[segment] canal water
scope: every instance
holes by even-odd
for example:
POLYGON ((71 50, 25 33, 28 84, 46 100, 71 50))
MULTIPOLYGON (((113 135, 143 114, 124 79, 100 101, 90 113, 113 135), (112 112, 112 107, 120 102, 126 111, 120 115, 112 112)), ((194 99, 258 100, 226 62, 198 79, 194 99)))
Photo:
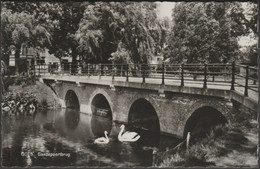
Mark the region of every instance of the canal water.
POLYGON ((121 124, 115 123, 106 118, 97 116, 84 114, 72 109, 57 109, 53 110, 38 111, 34 116, 27 116, 23 115, 19 116, 2 115, 2 165, 5 166, 87 166, 125 167, 148 166, 152 166, 153 162, 153 149, 160 151, 176 146, 180 141, 179 139, 169 136, 155 134, 145 130, 138 130, 138 134, 142 137, 136 142, 132 143, 120 142, 117 138, 121 124), (104 131, 108 131, 109 143, 104 145, 94 144, 95 139, 104 136, 104 131))

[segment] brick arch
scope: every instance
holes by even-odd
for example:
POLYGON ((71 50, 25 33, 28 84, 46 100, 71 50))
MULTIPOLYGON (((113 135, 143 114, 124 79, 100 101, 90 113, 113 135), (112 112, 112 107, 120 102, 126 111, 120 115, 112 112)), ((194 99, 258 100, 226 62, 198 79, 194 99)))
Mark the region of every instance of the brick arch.
MULTIPOLYGON (((155 101, 154 101, 152 97, 148 96, 139 96, 133 95, 135 96, 132 96, 128 105, 127 104, 127 109, 126 109, 128 112, 129 114, 130 109, 134 103, 136 101, 140 99, 144 99, 150 103, 153 107, 157 113, 158 119, 159 117, 159 120, 160 122, 160 118, 159 114, 160 116, 159 112, 158 114, 159 110, 155 101)), ((127 121, 129 120, 128 118, 127 121)))
POLYGON ((187 117, 186 116, 186 120, 198 109, 204 107, 211 107, 215 109, 224 115, 228 121, 229 121, 231 112, 228 107, 221 104, 218 101, 214 100, 206 100, 202 99, 204 100, 200 100, 196 102, 189 108, 187 112, 189 113, 187 117))
MULTIPOLYGON (((93 93, 92 92, 89 100, 89 105, 91 105, 93 101, 94 98, 98 95, 103 95, 107 101, 110 107, 112 116, 112 119, 114 119, 114 114, 113 116, 114 109, 114 105, 111 99, 111 98, 107 92, 103 89, 99 88, 100 89, 96 89, 93 93)), ((91 113, 93 113, 92 111, 91 109, 91 113)))
POLYGON ((65 93, 63 98, 64 98, 65 103, 66 107, 72 107, 80 109, 80 100, 78 96, 79 96, 74 90, 70 89, 68 89, 65 93))
POLYGON ((144 100, 148 102, 146 103, 149 103, 154 109, 154 110, 156 113, 159 119, 158 111, 156 109, 155 104, 153 104, 153 101, 149 99, 146 98, 148 97, 140 97, 136 98, 133 100, 131 102, 128 106, 128 110, 127 108, 128 112, 128 114, 130 110, 134 103, 136 103, 136 101, 140 100, 144 100))
POLYGON ((162 122, 161 118, 162 113, 160 113, 160 105, 158 105, 154 99, 152 99, 154 98, 148 95, 143 96, 133 95, 131 98, 131 99, 126 110, 128 111, 127 121, 129 121, 128 117, 129 115, 130 109, 133 104, 136 100, 143 99, 147 100, 153 107, 154 108, 156 113, 159 120, 160 126, 160 128, 165 125, 161 123, 163 123, 163 120, 162 122))
MULTIPOLYGON (((225 106, 221 104, 217 101, 216 100, 212 101, 206 100, 208 101, 202 100, 195 102, 188 110, 188 116, 186 116, 185 120, 185 124, 183 127, 183 136, 184 138, 187 133, 186 128, 195 116, 196 113, 197 118, 200 119, 198 114, 203 112, 206 117, 210 117, 215 118, 216 115, 216 119, 221 120, 224 124, 224 121, 228 123, 229 123, 230 119, 229 117, 231 113, 227 106, 225 106), (209 110, 213 112, 212 115, 213 116, 207 116, 208 113, 205 113, 205 110, 209 110), (203 111, 204 109, 204 113, 203 111)), ((199 121, 200 120, 196 121, 199 122, 199 121)), ((200 123, 203 124, 205 123, 200 123)))
POLYGON ((129 127, 135 131, 140 134, 141 132, 141 142, 140 144, 148 146, 158 146, 160 141, 160 138, 161 126, 158 114, 154 106, 149 100, 144 97, 140 97, 135 99, 135 101, 130 104, 130 108, 128 112, 128 127, 129 127), (143 131, 148 131, 145 135, 143 131), (142 139, 142 137, 144 137, 147 139, 142 139))

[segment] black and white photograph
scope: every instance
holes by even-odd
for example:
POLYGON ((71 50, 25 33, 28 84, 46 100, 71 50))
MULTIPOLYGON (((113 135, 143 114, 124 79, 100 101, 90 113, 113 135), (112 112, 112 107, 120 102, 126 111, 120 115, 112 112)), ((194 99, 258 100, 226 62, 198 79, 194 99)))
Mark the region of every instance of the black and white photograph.
POLYGON ((145 1, 1 1, 1 168, 22 167, 118 168, 242 168, 259 168, 259 139, 258 90, 259 82, 258 67, 260 63, 259 46, 259 2, 255 1, 199 1, 155 1, 151 2, 145 1))

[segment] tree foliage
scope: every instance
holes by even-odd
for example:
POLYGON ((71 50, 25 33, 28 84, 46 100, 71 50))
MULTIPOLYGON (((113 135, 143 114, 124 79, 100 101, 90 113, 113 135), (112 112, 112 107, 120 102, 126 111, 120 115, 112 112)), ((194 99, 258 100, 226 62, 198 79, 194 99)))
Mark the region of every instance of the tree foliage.
POLYGON ((37 4, 32 5, 33 3, 29 5, 31 8, 28 7, 28 3, 23 4, 19 3, 20 6, 14 7, 15 2, 4 2, 3 5, 1 15, 2 42, 3 46, 2 51, 5 57, 9 56, 11 48, 13 45, 15 48, 16 68, 16 72, 20 71, 19 70, 18 63, 20 56, 20 51, 23 44, 29 47, 42 47, 46 42, 50 43, 51 36, 45 27, 36 21, 35 14, 32 10, 33 7, 35 12, 37 4))
MULTIPOLYGON (((257 32, 257 18, 258 10, 260 10, 256 7, 258 7, 256 3, 248 3, 247 6, 246 15, 247 20, 246 24, 248 28, 250 33, 251 33, 250 36, 256 38, 256 39, 259 38, 257 32)), ((251 45, 247 47, 245 51, 243 52, 244 60, 246 63, 252 66, 254 66, 258 65, 257 59, 258 57, 258 52, 257 43, 252 45, 251 45)))
POLYGON ((49 52, 59 58, 67 56, 72 56, 74 63, 78 54, 77 46, 78 48, 78 43, 75 38, 75 34, 78 29, 78 25, 83 15, 84 7, 85 2, 76 2, 70 1, 68 2, 42 2, 40 5, 39 11, 36 17, 39 21, 41 23, 45 25, 48 31, 52 37, 51 41, 51 45, 45 45, 49 50, 49 52))
POLYGON ((138 63, 147 63, 149 56, 154 53, 155 45, 156 42, 160 42, 161 31, 155 10, 156 6, 155 3, 139 2, 141 3, 133 2, 97 2, 87 6, 85 10, 84 15, 80 23, 78 32, 77 33, 77 38, 79 42, 79 48, 82 53, 84 53, 84 58, 88 61, 100 62, 105 63, 111 60, 117 62, 117 60, 127 60, 127 62, 138 63), (123 57, 130 57, 127 59, 123 57))
POLYGON ((254 44, 254 45, 246 47, 245 51, 243 53, 243 62, 251 66, 256 66, 257 64, 258 53, 257 50, 257 44, 254 44))
MULTIPOLYGON (((178 3, 173 10, 172 18, 173 26, 171 26, 168 18, 158 19, 156 11, 156 3, 152 2, 79 2, 72 1, 65 2, 8 2, 3 2, 1 17, 2 45, 2 52, 4 57, 10 56, 10 47, 14 46, 16 50, 16 58, 18 59, 22 44, 32 47, 48 48, 50 53, 59 58, 66 56, 71 56, 74 63, 77 57, 89 63, 107 63, 111 62, 120 63, 148 63, 151 56, 163 53, 166 58, 171 58, 171 62, 186 62, 191 63, 196 62, 200 63, 204 62, 225 63, 236 59, 240 53, 239 51, 238 38, 251 32, 256 34, 257 6, 254 4, 249 5, 251 9, 246 14, 240 3, 236 2, 226 2, 222 3, 210 2, 204 3, 200 2, 178 3)), ((247 51, 256 52, 253 49, 247 51)))
POLYGON ((248 30, 245 25, 246 21, 245 16, 243 13, 243 9, 240 3, 232 3, 226 2, 222 3, 210 2, 204 3, 192 2, 186 3, 182 2, 177 4, 173 10, 173 23, 174 25, 171 31, 168 41, 168 47, 166 57, 170 57, 172 62, 203 63, 203 62, 220 63, 225 63, 235 59, 239 54, 239 47, 237 37, 248 34, 248 30))

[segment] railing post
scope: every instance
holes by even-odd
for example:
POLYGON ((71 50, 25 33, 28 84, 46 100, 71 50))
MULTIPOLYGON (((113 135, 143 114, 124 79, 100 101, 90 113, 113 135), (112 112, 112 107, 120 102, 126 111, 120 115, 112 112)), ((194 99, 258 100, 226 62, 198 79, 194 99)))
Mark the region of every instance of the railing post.
POLYGON ((165 69, 165 65, 163 61, 162 64, 162 85, 166 84, 165 83, 165 76, 164 78, 165 74, 164 76, 165 71, 164 73, 165 69))
POLYGON ((247 64, 246 69, 246 73, 245 86, 244 96, 248 97, 248 86, 249 72, 249 67, 247 64))
POLYGON ((129 71, 129 65, 127 63, 126 67, 127 71, 126 69, 126 80, 128 83, 129 79, 128 75, 129 71))
POLYGON ((253 85, 256 85, 257 72, 253 69, 252 69, 254 72, 253 76, 254 80, 253 81, 253 85))
POLYGON ((115 71, 114 62, 112 65, 112 81, 114 81, 115 71))
POLYGON ((69 72, 70 76, 72 74, 71 63, 69 63, 69 70, 70 74, 69 72))
POLYGON ((103 65, 103 69, 104 75, 105 77, 107 75, 106 68, 108 66, 103 65))
POLYGON ((234 86, 235 82, 235 63, 233 60, 232 65, 232 77, 231 86, 231 90, 235 90, 234 86))
POLYGON ((65 71, 64 67, 64 63, 61 63, 62 74, 63 76, 65 71))
POLYGON ((102 74, 102 67, 101 69, 102 64, 100 62, 99 67, 99 78, 101 78, 102 74))
POLYGON ((182 62, 181 67, 181 87, 185 86, 184 85, 184 64, 182 62))
POLYGON ((207 64, 204 64, 204 82, 203 89, 206 89, 207 87, 207 64))
POLYGON ((39 77, 40 75, 40 63, 39 65, 39 77))
POLYGON ((61 70, 61 63, 59 61, 58 66, 58 71, 60 74, 61 70))
POLYGON ((121 74, 120 72, 122 78, 123 74, 123 65, 121 65, 121 74))
POLYGON ((77 65, 77 75, 79 76, 81 74, 80 67, 80 62, 78 62, 77 65))
POLYGON ((34 63, 34 79, 36 76, 36 65, 34 63))
POLYGON ((87 72, 89 78, 90 75, 90 64, 88 62, 87 67, 87 72))
POLYGON ((45 75, 46 64, 44 64, 44 69, 43 67, 44 72, 43 70, 43 75, 45 75))
POLYGON ((143 79, 142 83, 145 83, 145 65, 143 63, 141 67, 142 69, 143 79))
POLYGON ((48 68, 48 69, 49 72, 47 72, 51 74, 51 63, 49 63, 48 68))

